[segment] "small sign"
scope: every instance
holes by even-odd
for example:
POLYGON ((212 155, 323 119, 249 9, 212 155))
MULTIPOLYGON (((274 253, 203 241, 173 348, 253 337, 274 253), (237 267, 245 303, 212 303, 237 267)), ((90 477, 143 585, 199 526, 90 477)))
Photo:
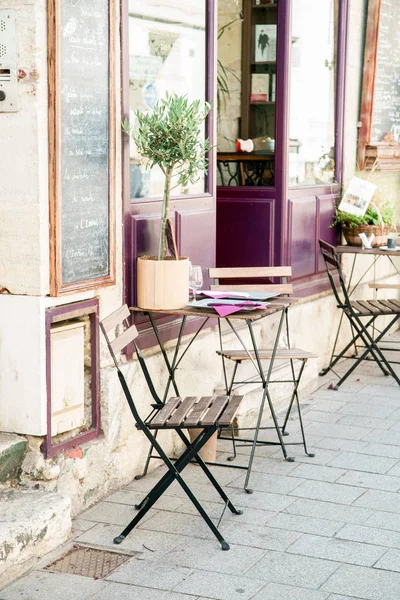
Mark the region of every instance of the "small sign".
POLYGON ((362 217, 366 212, 373 197, 377 186, 370 182, 356 177, 353 177, 350 182, 349 186, 348 186, 338 207, 340 211, 362 217))

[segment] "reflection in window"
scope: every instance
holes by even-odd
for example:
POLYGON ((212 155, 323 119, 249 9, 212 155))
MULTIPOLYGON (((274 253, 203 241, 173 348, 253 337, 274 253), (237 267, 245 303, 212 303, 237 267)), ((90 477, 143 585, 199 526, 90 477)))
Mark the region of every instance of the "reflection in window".
POLYGON ((320 183, 331 183, 334 179, 335 100, 335 80, 336 76, 335 53, 335 6, 338 0, 292 0, 291 77, 290 83, 289 168, 289 186, 310 185, 320 183))
MULTIPOLYGON (((205 29, 206 19, 205 0, 129 0, 129 47, 130 121, 134 124, 134 110, 150 111, 159 99, 165 97, 167 92, 186 96, 191 100, 198 99, 205 101, 205 29)), ((148 172, 141 163, 133 142, 131 141, 130 156, 131 198, 152 197, 162 196, 164 184, 164 176, 157 166, 148 172)), ((176 188, 174 194, 203 193, 205 189, 204 174, 196 184, 189 184, 187 188, 176 188)))

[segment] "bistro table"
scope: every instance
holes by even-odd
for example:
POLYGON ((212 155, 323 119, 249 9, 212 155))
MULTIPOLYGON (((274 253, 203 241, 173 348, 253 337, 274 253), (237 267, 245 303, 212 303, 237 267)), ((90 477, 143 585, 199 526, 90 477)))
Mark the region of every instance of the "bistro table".
MULTIPOLYGON (((400 270, 392 258, 400 255, 400 246, 397 246, 398 249, 384 249, 380 247, 375 247, 371 249, 365 249, 360 246, 340 245, 335 248, 338 255, 348 254, 353 256, 350 274, 347 286, 349 297, 351 297, 359 286, 364 280, 367 274, 373 269, 375 274, 376 263, 383 257, 387 257, 394 269, 393 275, 400 275, 400 270), (353 285, 353 279, 357 258, 365 255, 373 257, 371 262, 355 283, 353 285)), ((320 372, 321 377, 330 371, 333 362, 337 355, 336 350, 337 344, 343 321, 343 312, 342 312, 339 323, 331 356, 329 361, 329 365, 320 372)), ((369 285, 375 289, 387 289, 391 287, 394 289, 400 289, 399 285, 381 284, 377 284, 369 285)), ((354 356, 357 356, 358 348, 354 344, 354 356)), ((392 351, 397 349, 390 348, 392 351)))
POLYGON ((275 152, 266 149, 249 152, 217 152, 217 165, 221 180, 221 185, 248 186, 273 185, 274 181, 274 166, 275 152))
MULTIPOLYGON (((279 296, 267 299, 268 308, 264 309, 242 310, 228 316, 222 317, 212 308, 199 308, 187 306, 180 309, 164 310, 153 310, 149 311, 138 307, 130 307, 130 311, 143 313, 148 316, 168 371, 168 379, 162 399, 164 403, 167 399, 170 387, 172 386, 176 395, 180 396, 175 374, 182 360, 198 335, 210 319, 216 319, 225 321, 233 332, 251 361, 261 379, 263 389, 257 421, 256 434, 252 440, 243 440, 252 444, 249 462, 247 466, 218 463, 206 463, 224 467, 233 467, 247 470, 245 489, 250 494, 252 490, 247 488, 255 451, 256 445, 280 445, 286 459, 287 455, 282 434, 268 389, 268 385, 272 371, 286 311, 286 309, 299 299, 279 296), (254 323, 269 316, 280 313, 279 323, 277 328, 268 369, 265 373, 261 363, 260 351, 257 344, 253 329, 254 323), (169 359, 166 350, 162 341, 156 319, 156 315, 169 315, 182 319, 175 347, 172 354, 172 360, 169 359), (275 442, 258 440, 258 433, 261 423, 265 402, 267 400, 279 441, 275 442), (202 322, 192 335, 185 349, 181 350, 182 338, 185 333, 185 326, 188 319, 203 318, 202 322), (246 346, 233 321, 237 321, 241 324, 246 323, 250 335, 251 349, 246 346)), ((152 447, 150 449, 143 472, 137 479, 145 475, 151 458, 159 458, 152 454, 152 447)), ((220 348, 223 349, 221 327, 219 327, 219 334, 220 348)), ((286 445, 298 445, 297 441, 286 445)))

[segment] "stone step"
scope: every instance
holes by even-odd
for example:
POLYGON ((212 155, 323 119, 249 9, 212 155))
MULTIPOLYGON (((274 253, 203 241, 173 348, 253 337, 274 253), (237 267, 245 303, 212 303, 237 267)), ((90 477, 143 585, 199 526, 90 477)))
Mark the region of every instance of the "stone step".
POLYGON ((15 434, 7 433, 0 433, 0 484, 6 483, 15 479, 18 477, 23 459, 27 450, 27 440, 23 437, 15 434))
POLYGON ((71 536, 71 506, 69 497, 54 493, 38 491, 23 491, 4 487, 0 492, 0 588, 19 576, 27 570, 33 567, 39 559, 66 541, 71 536))

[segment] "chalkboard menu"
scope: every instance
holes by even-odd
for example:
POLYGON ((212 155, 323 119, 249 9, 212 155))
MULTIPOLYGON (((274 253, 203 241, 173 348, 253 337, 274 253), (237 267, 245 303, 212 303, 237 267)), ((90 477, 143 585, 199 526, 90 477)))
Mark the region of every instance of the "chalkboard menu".
POLYGON ((372 122, 371 141, 381 142, 386 134, 390 133, 396 142, 400 142, 400 0, 381 0, 381 9, 380 13, 374 91, 374 98, 372 116, 372 122))
POLYGON ((50 83, 53 117, 50 121, 51 134, 53 138, 50 155, 51 166, 54 182, 50 187, 53 198, 52 225, 53 259, 52 294, 90 287, 113 280, 112 250, 113 238, 113 219, 110 195, 112 180, 110 176, 113 169, 112 130, 110 119, 112 108, 111 71, 110 0, 51 0, 49 11, 49 44, 53 43, 53 56, 49 48, 50 83))
POLYGON ((359 138, 359 159, 360 167, 394 170, 400 169, 400 0, 370 0, 368 6, 367 28, 366 33, 361 111, 360 116, 361 126, 359 138))

